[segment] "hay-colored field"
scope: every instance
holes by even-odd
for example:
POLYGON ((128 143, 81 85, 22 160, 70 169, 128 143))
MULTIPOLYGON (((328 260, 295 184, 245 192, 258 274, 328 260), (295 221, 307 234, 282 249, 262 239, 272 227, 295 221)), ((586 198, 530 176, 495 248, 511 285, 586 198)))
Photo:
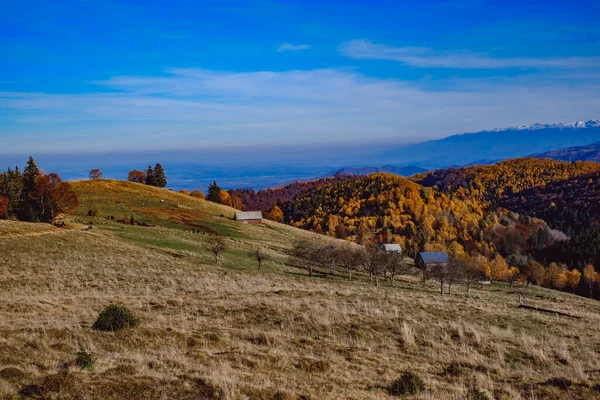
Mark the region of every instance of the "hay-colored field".
POLYGON ((334 277, 320 274, 310 279, 303 270, 289 266, 287 253, 296 239, 333 240, 272 222, 257 226, 231 222, 232 209, 159 189, 117 181, 75 182, 83 206, 71 221, 82 224, 94 223, 91 231, 59 229, 44 225, 0 221, 0 398, 104 399, 390 399, 385 387, 409 367, 425 379, 426 391, 412 398, 439 399, 465 399, 470 386, 485 390, 498 399, 600 399, 600 302, 540 288, 528 289, 529 303, 585 317, 577 319, 517 308, 517 291, 500 284, 474 288, 468 296, 462 287, 453 288, 452 294, 441 298, 434 283, 424 287, 408 275, 393 289, 387 282, 377 288, 361 275, 349 283, 341 272, 334 277), (96 332, 90 328, 100 311, 111 302, 126 305, 142 320, 140 326, 117 333, 96 332), (199 224, 227 236, 228 249, 220 266, 202 246, 209 235, 184 230, 199 224), (96 359, 93 370, 82 370, 72 364, 79 350, 89 351, 96 359), (122 214, 151 223, 157 227, 130 226, 106 220, 105 216, 122 214), (249 253, 259 246, 268 256, 259 272, 249 253), (98 217, 87 217, 87 210, 96 205, 98 217), (460 368, 447 369, 458 361, 460 368))

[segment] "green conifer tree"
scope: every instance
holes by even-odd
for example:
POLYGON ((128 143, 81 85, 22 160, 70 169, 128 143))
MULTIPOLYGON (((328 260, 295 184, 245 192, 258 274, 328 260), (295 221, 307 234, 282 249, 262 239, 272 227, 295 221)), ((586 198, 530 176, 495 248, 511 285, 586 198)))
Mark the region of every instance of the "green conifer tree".
POLYGON ((162 188, 163 188, 167 185, 167 181, 165 173, 163 168, 160 163, 157 163, 153 171, 155 186, 162 188))
POLYGON ((220 194, 221 188, 217 185, 216 181, 212 181, 214 182, 209 186, 208 193, 206 200, 212 201, 218 203, 220 202, 220 194))
POLYGON ((154 174, 154 170, 151 165, 149 165, 145 172, 145 182, 144 182, 146 185, 157 186, 156 183, 155 175, 154 174))
POLYGON ((17 215, 20 220, 29 221, 35 221, 39 220, 40 214, 36 203, 32 200, 31 195, 35 188, 35 181, 40 173, 39 169, 32 156, 30 156, 22 175, 22 186, 20 206, 17 215))

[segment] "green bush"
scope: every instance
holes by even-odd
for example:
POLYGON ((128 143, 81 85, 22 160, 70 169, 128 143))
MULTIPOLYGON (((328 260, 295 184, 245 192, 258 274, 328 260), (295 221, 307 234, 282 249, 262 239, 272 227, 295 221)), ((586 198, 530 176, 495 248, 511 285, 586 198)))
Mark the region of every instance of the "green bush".
POLYGON ((91 370, 93 369, 95 362, 95 358, 89 353, 85 351, 79 351, 76 356, 75 363, 75 365, 82 369, 86 369, 91 370))
POLYGON ((118 331, 130 327, 134 327, 139 325, 139 321, 128 308, 120 305, 111 304, 102 311, 93 325, 91 329, 102 331, 118 331))
POLYGON ((423 379, 417 374, 409 370, 405 370, 400 377, 393 382, 388 389, 389 393, 394 396, 408 395, 412 395, 417 394, 425 390, 425 383, 423 379))

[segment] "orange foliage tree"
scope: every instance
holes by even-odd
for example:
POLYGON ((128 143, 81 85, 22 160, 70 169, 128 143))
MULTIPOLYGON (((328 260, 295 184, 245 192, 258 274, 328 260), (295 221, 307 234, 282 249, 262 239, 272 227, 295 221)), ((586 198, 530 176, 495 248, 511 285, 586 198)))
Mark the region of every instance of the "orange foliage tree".
POLYGON ((244 209, 242 200, 241 199, 237 194, 232 194, 234 195, 230 195, 231 201, 231 206, 236 209, 241 211, 244 209))
POLYGON ((37 206, 39 211, 40 219, 45 222, 52 222, 59 213, 74 211, 79 205, 79 201, 76 194, 68 182, 63 182, 57 174, 53 173, 49 174, 39 174, 34 183, 34 188, 30 196, 37 206))
POLYGON ((197 198, 204 199, 205 197, 202 191, 195 189, 197 190, 193 190, 189 193, 190 195, 191 196, 197 198))
POLYGON ((145 173, 136 169, 130 170, 127 177, 128 181, 139 183, 144 183, 145 181, 145 173))
POLYGON ((89 178, 92 180, 101 179, 103 176, 103 172, 102 174, 101 170, 96 168, 97 169, 92 169, 89 173, 89 178))
POLYGON ((6 212, 8 208, 9 203, 9 199, 5 197, 1 196, 0 197, 0 217, 3 217, 6 212))

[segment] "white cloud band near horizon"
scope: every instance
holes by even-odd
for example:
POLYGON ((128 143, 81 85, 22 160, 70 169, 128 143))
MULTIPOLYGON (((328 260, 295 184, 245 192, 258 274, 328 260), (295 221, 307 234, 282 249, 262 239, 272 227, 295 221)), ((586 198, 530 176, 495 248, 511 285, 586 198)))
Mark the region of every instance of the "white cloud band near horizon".
POLYGON ((468 51, 452 52, 434 51, 433 49, 417 47, 395 47, 381 44, 377 44, 365 39, 357 39, 342 44, 338 49, 341 54, 356 59, 388 60, 419 68, 479 69, 507 69, 511 68, 532 69, 567 69, 596 68, 600 67, 600 57, 596 56, 584 57, 548 57, 544 58, 534 57, 515 57, 505 58, 493 57, 468 51))
POLYGON ((0 92, 0 134, 4 152, 98 149, 139 148, 167 149, 223 145, 312 143, 335 142, 346 143, 373 140, 404 142, 443 137, 451 134, 542 122, 551 123, 597 118, 600 110, 600 84, 587 81, 559 81, 552 79, 525 77, 480 80, 458 79, 443 81, 444 90, 428 86, 427 81, 404 81, 396 79, 370 77, 355 69, 322 69, 285 71, 229 72, 181 68, 167 70, 159 76, 117 76, 95 83, 97 89, 81 94, 68 94, 0 92))

